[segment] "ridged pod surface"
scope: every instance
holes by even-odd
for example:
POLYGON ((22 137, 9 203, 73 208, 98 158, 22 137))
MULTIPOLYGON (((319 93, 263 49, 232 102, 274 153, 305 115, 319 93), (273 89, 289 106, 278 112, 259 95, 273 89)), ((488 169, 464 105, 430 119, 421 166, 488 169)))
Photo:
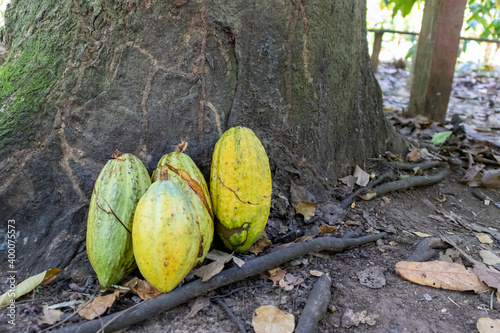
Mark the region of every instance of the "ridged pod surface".
POLYGON ((132 154, 125 154, 108 161, 97 178, 93 191, 90 204, 87 225, 87 237, 86 242, 89 261, 97 274, 100 284, 105 288, 117 283, 136 267, 133 254, 132 243, 132 226, 136 207, 138 202, 150 185, 149 174, 141 161, 132 154))
POLYGON ((210 196, 206 182, 201 172, 191 158, 186 154, 179 152, 172 152, 162 157, 153 173, 152 178, 153 183, 160 180, 169 180, 177 184, 183 191, 190 200, 196 213, 202 238, 203 254, 196 262, 202 262, 209 250, 213 240, 214 232, 213 216, 210 196))
POLYGON ((153 183, 137 205, 132 233, 134 254, 138 267, 143 276, 156 288, 162 292, 169 292, 179 284, 197 262, 197 259, 203 251, 200 232, 193 207, 190 201, 178 185, 170 181, 158 181, 153 183))
POLYGON ((210 179, 210 190, 214 215, 217 217, 215 228, 225 245, 231 250, 242 252, 246 251, 260 236, 266 225, 270 210, 272 187, 271 175, 268 157, 263 146, 252 130, 244 127, 233 127, 226 131, 216 143, 213 155, 210 179))

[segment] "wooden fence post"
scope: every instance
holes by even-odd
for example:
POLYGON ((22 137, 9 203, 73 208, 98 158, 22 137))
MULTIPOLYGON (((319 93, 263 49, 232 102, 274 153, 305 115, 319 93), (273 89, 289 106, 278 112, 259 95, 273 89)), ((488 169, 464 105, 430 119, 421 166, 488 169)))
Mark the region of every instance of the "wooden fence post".
POLYGON ((461 30, 465 8, 467 0, 426 0, 420 35, 418 43, 414 67, 415 68, 408 110, 408 115, 426 115, 431 119, 442 123, 445 121, 447 106, 449 101, 458 51, 461 30))

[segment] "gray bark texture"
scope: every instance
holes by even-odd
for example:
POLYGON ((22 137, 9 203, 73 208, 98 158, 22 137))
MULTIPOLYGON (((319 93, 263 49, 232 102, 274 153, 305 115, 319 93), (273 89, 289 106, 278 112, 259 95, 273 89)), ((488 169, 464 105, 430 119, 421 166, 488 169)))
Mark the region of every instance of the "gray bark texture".
MULTIPOLYGON (((250 127, 261 140, 269 156, 273 180, 273 214, 286 215, 291 183, 306 187, 318 201, 332 199, 331 190, 338 176, 345 175, 349 168, 392 147, 394 132, 384 119, 380 89, 370 69, 366 37, 365 0, 232 0, 128 0, 16 0, 7 8, 4 38, 10 54, 0 69, 0 201, 1 233, 7 235, 7 220, 15 220, 17 268, 20 279, 55 266, 68 269, 75 276, 85 278, 90 269, 85 251, 87 209, 94 183, 101 169, 115 149, 137 155, 151 173, 162 155, 171 152, 182 139, 189 143, 187 151, 205 175, 209 174, 213 148, 220 135, 231 126, 250 127)), ((1 270, 6 267, 7 251, 0 251, 1 270)), ((7 248, 6 240, 0 246, 3 250, 7 248)))

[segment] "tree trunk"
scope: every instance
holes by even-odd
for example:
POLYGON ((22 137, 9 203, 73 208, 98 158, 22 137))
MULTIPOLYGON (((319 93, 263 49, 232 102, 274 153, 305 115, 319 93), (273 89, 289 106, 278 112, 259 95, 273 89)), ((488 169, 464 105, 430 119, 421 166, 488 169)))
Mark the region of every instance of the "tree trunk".
MULTIPOLYGON (((7 233, 7 220, 14 220, 17 233, 16 269, 22 277, 56 266, 64 268, 71 262, 71 272, 89 269, 85 251, 86 215, 93 185, 101 169, 115 149, 136 154, 151 172, 162 155, 171 152, 182 139, 189 143, 187 152, 207 176, 209 172, 213 147, 220 135, 230 127, 239 125, 251 128, 261 140, 270 158, 273 181, 273 215, 287 215, 283 212, 292 182, 304 186, 319 200, 331 200, 331 190, 338 177, 366 158, 384 152, 394 133, 383 117, 380 89, 370 69, 366 37, 365 0, 269 0, 265 1, 177 0, 168 1, 68 0, 16 0, 7 8, 5 38, 10 49, 9 57, 0 69, 2 111, 0 115, 0 211, 2 232, 7 233)), ((6 265, 6 251, 2 251, 2 265, 6 265)))

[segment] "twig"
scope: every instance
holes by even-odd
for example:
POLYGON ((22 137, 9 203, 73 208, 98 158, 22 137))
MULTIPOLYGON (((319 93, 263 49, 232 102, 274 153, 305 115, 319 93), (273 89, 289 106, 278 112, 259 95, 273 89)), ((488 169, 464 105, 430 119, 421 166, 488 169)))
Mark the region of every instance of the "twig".
POLYGON ((295 332, 298 333, 310 333, 317 332, 317 325, 320 320, 325 314, 331 298, 331 294, 330 290, 331 284, 331 280, 329 276, 324 273, 315 284, 308 298, 308 300, 301 314, 295 332))
POLYGON ((354 198, 363 192, 369 190, 389 176, 388 174, 384 174, 375 180, 369 183, 364 187, 357 190, 350 195, 348 197, 341 201, 340 205, 342 209, 346 209, 353 202, 354 198))
MULTIPOLYGON (((301 257, 309 253, 321 251, 340 252, 350 247, 362 245, 385 237, 387 233, 383 232, 378 234, 366 236, 354 239, 343 239, 324 237, 312 239, 302 243, 295 243, 285 248, 281 248, 264 256, 248 261, 241 267, 236 267, 223 271, 208 281, 203 283, 200 279, 187 284, 159 297, 141 303, 117 321, 113 321, 116 317, 121 316, 125 310, 101 318, 106 325, 105 332, 111 332, 124 328, 182 304, 193 298, 203 295, 211 291, 230 284, 258 274, 263 271, 271 269, 291 260, 301 257)), ((68 326, 54 331, 58 333, 93 333, 100 329, 101 325, 99 320, 93 320, 88 322, 68 326)))
POLYGON ((444 169, 435 175, 431 176, 415 176, 392 182, 387 183, 380 186, 376 188, 368 193, 364 195, 363 199, 368 200, 376 196, 378 196, 394 191, 407 189, 411 187, 419 186, 430 185, 437 183, 442 180, 447 173, 448 173, 448 169, 444 169))
POLYGON ((244 325, 243 324, 234 314, 224 301, 219 298, 215 299, 215 301, 224 309, 231 319, 238 327, 241 333, 246 333, 246 330, 244 325))
POLYGON ((416 167, 422 170, 432 169, 431 168, 440 166, 442 162, 438 161, 428 161, 420 163, 413 164, 411 163, 407 163, 397 162, 393 161, 388 164, 393 168, 397 170, 409 171, 413 171, 416 167))

